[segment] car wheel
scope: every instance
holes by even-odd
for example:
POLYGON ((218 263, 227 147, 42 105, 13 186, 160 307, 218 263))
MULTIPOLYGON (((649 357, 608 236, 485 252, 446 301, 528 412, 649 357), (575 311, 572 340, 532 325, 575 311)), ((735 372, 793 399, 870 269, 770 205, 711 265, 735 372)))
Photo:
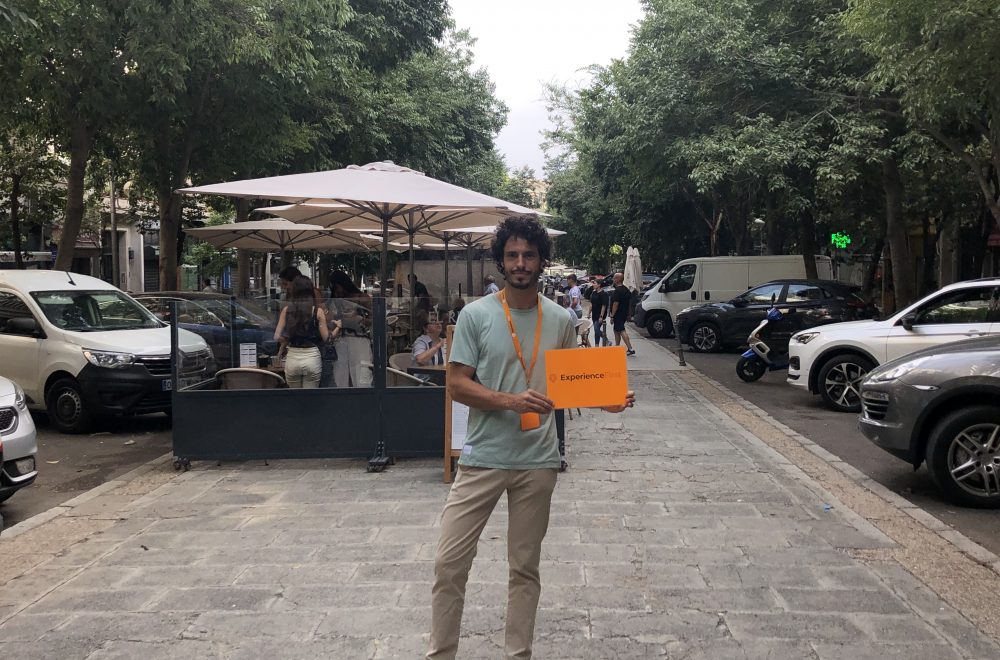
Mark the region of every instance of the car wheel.
POLYGON ((652 315, 645 325, 651 338, 668 338, 673 332, 673 327, 669 317, 663 313, 652 315))
POLYGON ((825 404, 831 409, 838 412, 859 412, 861 408, 860 385, 866 375, 874 366, 869 359, 855 354, 848 354, 835 357, 823 364, 818 375, 819 392, 825 404))
POLYGON ((86 408, 79 385, 76 381, 70 378, 64 378, 54 383, 47 393, 46 401, 49 418, 52 424, 61 432, 78 434, 86 432, 90 427, 92 420, 92 416, 86 408))
POLYGON ((979 405, 960 409, 944 417, 931 431, 926 450, 926 459, 932 479, 948 499, 960 505, 978 508, 1000 508, 1000 406, 979 405))
POLYGON ((706 322, 701 322, 692 327, 689 337, 689 346, 696 352, 704 353, 713 352, 720 350, 722 346, 720 334, 718 329, 714 324, 706 322))

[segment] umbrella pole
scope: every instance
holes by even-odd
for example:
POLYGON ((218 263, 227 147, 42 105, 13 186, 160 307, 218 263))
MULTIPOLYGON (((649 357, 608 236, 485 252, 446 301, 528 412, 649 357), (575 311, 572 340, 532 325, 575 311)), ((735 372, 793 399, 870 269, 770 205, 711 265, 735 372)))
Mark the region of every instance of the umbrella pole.
POLYGON ((412 222, 412 213, 409 225, 409 275, 408 282, 409 288, 411 323, 411 333, 415 326, 415 282, 413 281, 415 278, 414 232, 412 222))
POLYGON ((480 262, 480 282, 481 286, 483 286, 485 275, 485 251, 481 249, 479 250, 480 262))
POLYGON ((473 294, 473 282, 472 259, 472 246, 470 243, 466 248, 467 276, 467 295, 472 296, 473 294))
POLYGON ((382 244, 380 269, 381 273, 380 288, 380 295, 384 298, 386 294, 386 286, 388 271, 387 267, 388 239, 388 216, 382 216, 382 244))
POLYGON ((449 278, 449 239, 447 234, 445 234, 444 241, 445 251, 444 274, 444 302, 447 307, 450 307, 449 278))

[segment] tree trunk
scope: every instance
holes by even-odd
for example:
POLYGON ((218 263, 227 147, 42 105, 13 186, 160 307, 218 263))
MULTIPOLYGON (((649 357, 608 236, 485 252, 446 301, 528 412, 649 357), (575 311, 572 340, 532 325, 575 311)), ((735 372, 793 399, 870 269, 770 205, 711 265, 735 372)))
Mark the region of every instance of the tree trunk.
POLYGON ((903 188, 898 166, 894 156, 889 156, 882 161, 882 177, 886 203, 886 234, 892 267, 893 295, 895 309, 900 309, 914 300, 914 288, 912 258, 908 243, 909 239, 902 206, 903 188))
POLYGON ((14 251, 15 269, 24 269, 22 253, 19 212, 19 202, 21 183, 23 176, 21 173, 13 173, 12 178, 10 212, 13 245, 14 251))
POLYGON ((764 230, 766 243, 766 254, 771 255, 780 255, 784 253, 784 233, 781 229, 780 224, 780 216, 775 206, 773 196, 769 193, 766 197, 766 210, 764 230))
POLYGON ((815 238, 815 220, 811 210, 806 209, 800 216, 799 229, 799 242, 802 252, 806 275, 807 279, 818 279, 818 272, 815 257, 817 250, 815 238))
POLYGON ((874 300, 874 292, 873 290, 876 276, 884 247, 884 236, 880 236, 876 242, 872 252, 872 258, 865 273, 862 285, 862 297, 867 300, 874 300))
POLYGON ((922 220, 922 245, 923 249, 922 272, 919 295, 923 296, 937 288, 935 273, 937 263, 936 258, 938 239, 940 235, 941 223, 936 223, 935 232, 931 233, 931 219, 925 214, 922 220))
POLYGON ((174 291, 178 289, 177 277, 178 259, 178 253, 177 246, 180 223, 180 208, 179 199, 174 195, 172 190, 162 189, 158 192, 160 229, 159 234, 160 251, 159 258, 159 282, 161 291, 174 291))
MULTIPOLYGON (((236 297, 248 297, 250 286, 250 272, 251 266, 250 251, 243 249, 237 249, 237 270, 236 285, 234 289, 236 297)), ((242 222, 248 220, 249 216, 249 201, 245 199, 236 199, 236 222, 242 222)))
POLYGON ((80 231, 84 214, 84 192, 86 168, 91 148, 91 136, 86 126, 79 119, 72 122, 70 141, 70 164, 67 182, 67 192, 66 211, 54 269, 67 271, 71 268, 77 239, 80 231))

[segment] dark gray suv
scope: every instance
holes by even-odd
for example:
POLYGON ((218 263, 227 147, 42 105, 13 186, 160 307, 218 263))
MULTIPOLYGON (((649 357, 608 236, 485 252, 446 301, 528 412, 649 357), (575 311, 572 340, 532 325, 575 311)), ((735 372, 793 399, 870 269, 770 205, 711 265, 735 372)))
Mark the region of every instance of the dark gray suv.
POLYGON ((1000 336, 990 336, 946 344, 913 353, 880 366, 870 372, 861 387, 862 413, 858 421, 861 432, 880 447, 918 467, 926 460, 932 479, 947 497, 958 504, 980 508, 1000 508, 1000 336))

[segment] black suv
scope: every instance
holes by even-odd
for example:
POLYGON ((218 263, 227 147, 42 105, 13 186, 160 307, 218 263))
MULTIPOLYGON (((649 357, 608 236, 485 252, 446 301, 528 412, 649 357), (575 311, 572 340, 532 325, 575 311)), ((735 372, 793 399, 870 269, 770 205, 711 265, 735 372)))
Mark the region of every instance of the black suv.
POLYGON ((760 323, 771 306, 773 296, 778 307, 795 311, 786 315, 771 332, 770 336, 778 347, 785 346, 795 332, 815 326, 839 322, 871 319, 877 317, 877 307, 858 296, 860 288, 839 282, 826 280, 786 279, 772 281, 753 288, 729 301, 696 305, 683 310, 677 317, 678 338, 697 352, 708 352, 744 345, 750 332, 760 323))

